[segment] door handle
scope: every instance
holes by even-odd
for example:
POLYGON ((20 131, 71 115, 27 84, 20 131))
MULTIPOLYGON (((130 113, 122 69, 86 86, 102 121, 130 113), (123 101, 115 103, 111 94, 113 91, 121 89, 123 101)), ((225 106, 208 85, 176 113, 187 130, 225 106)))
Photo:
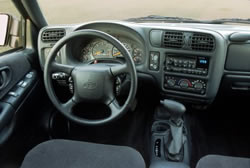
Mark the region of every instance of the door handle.
POLYGON ((1 71, 0 74, 0 90, 4 88, 6 86, 7 80, 7 73, 5 71, 1 71))
POLYGON ((4 68, 0 68, 0 90, 4 89, 9 83, 10 82, 10 78, 11 74, 10 76, 11 72, 10 74, 10 68, 8 67, 2 67, 4 68))

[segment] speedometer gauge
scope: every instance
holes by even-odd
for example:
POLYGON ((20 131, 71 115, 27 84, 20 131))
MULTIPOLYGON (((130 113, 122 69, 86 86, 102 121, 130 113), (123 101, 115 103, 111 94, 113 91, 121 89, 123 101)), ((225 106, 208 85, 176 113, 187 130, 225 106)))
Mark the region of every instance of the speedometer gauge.
POLYGON ((111 55, 112 49, 112 45, 106 41, 101 41, 97 42, 94 46, 92 50, 92 54, 94 58, 108 58, 113 56, 111 55))

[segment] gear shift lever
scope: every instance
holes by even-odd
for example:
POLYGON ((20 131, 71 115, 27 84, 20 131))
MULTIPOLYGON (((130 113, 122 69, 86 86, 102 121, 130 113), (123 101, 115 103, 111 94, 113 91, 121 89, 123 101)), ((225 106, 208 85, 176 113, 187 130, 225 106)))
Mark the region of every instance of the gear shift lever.
POLYGON ((183 154, 182 152, 183 146, 186 140, 186 136, 183 134, 184 122, 182 119, 183 114, 185 113, 186 109, 184 105, 175 101, 165 99, 164 101, 161 101, 161 103, 165 108, 167 113, 168 112, 170 115, 170 119, 169 123, 171 136, 167 138, 168 140, 165 144, 166 149, 167 147, 167 155, 168 159, 175 161, 181 161, 183 158, 183 154))
POLYGON ((166 99, 159 102, 165 107, 166 111, 170 113, 171 118, 170 119, 172 122, 178 126, 179 125, 181 120, 182 120, 182 117, 186 110, 185 106, 182 104, 178 102, 171 100, 166 99))

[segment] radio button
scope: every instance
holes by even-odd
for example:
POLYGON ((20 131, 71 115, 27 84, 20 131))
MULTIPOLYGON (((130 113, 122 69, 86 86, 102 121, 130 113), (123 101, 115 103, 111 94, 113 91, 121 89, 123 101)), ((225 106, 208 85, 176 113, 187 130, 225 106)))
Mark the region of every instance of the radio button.
POLYGON ((167 71, 171 71, 173 69, 169 66, 167 66, 166 69, 167 71))
POLYGON ((171 65, 173 61, 170 60, 172 59, 167 59, 167 64, 170 65, 171 65))
POLYGON ((182 71, 183 73, 187 73, 187 69, 185 68, 183 68, 182 71))
POLYGON ((202 72, 203 75, 207 75, 207 71, 205 70, 203 71, 202 72))

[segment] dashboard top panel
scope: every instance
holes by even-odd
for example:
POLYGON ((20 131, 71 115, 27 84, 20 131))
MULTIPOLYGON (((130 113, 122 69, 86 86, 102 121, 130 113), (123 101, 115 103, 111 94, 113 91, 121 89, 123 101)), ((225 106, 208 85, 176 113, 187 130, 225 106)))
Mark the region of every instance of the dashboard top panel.
MULTIPOLYGON (((99 21, 73 25, 59 25, 44 27, 40 32, 38 42, 40 64, 42 69, 50 50, 56 42, 47 42, 42 39, 42 34, 48 30, 59 29, 64 30, 66 35, 74 31, 85 29, 93 29, 105 32, 120 40, 129 52, 134 61, 138 73, 149 75, 154 79, 160 91, 164 94, 195 99, 198 101, 212 102, 218 92, 221 80, 224 74, 229 72, 224 69, 229 45, 233 43, 229 40, 229 36, 233 33, 238 32, 250 32, 250 28, 246 26, 230 25, 190 24, 192 23, 136 23, 116 21, 99 21), (206 68, 200 68, 202 63, 206 63, 206 68)), ((72 42, 65 46, 58 54, 57 61, 63 64, 71 64, 75 63, 82 64, 90 62, 94 60, 102 59, 119 60, 122 64, 123 57, 115 47, 100 39, 90 38, 79 39, 72 42)))

